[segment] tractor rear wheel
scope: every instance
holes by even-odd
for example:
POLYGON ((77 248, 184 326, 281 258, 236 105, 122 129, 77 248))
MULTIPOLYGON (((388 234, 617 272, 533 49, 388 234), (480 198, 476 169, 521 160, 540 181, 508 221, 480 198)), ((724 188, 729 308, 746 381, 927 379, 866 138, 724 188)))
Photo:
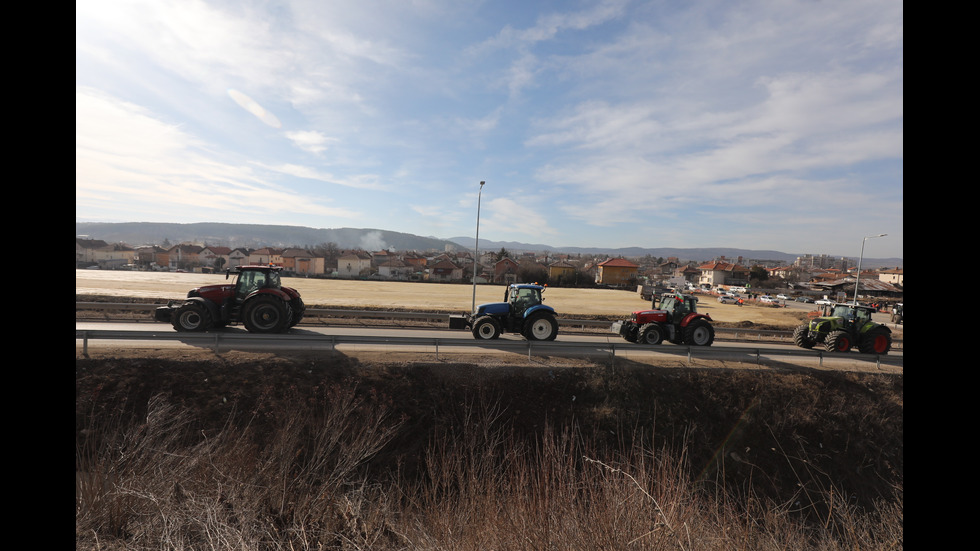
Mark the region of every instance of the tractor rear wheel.
POLYGON ((710 346, 714 341, 715 333, 712 325, 702 319, 694 321, 686 328, 684 342, 688 344, 699 346, 710 346))
POLYGON ((849 352, 853 345, 853 341, 851 336, 847 331, 837 330, 829 333, 825 341, 826 350, 830 352, 849 352))
POLYGON ((243 322, 245 327, 249 332, 258 333, 277 333, 282 332, 288 328, 292 317, 292 312, 288 303, 272 295, 260 295, 249 300, 243 307, 243 322))
POLYGON ((809 328, 808 323, 795 328, 793 335, 794 342, 798 347, 806 349, 812 349, 815 345, 815 341, 809 337, 809 328))
POLYGON ((557 321, 553 316, 545 314, 539 314, 529 319, 525 327, 524 336, 529 340, 551 341, 555 339, 558 331, 558 325, 557 321))
POLYGON ((858 347, 860 352, 864 354, 887 354, 891 347, 892 343, 891 335, 887 331, 882 328, 878 328, 870 330, 861 339, 858 347))
POLYGON ((641 344, 652 345, 657 345, 661 344, 664 338, 664 333, 663 328, 658 324, 654 323, 650 323, 642 326, 639 330, 637 336, 637 342, 641 344))
POLYGON ((475 321, 472 328, 472 333, 474 338, 482 340, 489 340, 498 338, 501 333, 501 328, 498 322, 490 316, 483 316, 475 321))
POLYGON ((188 302, 176 309, 172 317, 172 324, 175 330, 182 332, 202 332, 207 330, 212 323, 210 314, 204 306, 196 302, 188 302))

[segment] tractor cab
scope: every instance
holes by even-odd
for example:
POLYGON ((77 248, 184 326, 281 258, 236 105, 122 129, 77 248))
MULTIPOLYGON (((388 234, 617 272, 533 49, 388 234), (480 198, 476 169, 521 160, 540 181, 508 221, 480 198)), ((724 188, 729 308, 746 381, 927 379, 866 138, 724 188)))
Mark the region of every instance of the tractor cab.
POLYGON ((660 309, 668 313, 670 323, 680 323, 688 314, 697 313, 696 304, 698 298, 688 295, 686 296, 679 293, 666 293, 661 296, 660 303, 660 309))
POLYGON ((265 288, 276 289, 281 288, 281 281, 279 272, 282 267, 274 266, 243 266, 226 271, 226 279, 233 273, 237 273, 234 298, 240 302, 257 290, 265 288))
POLYGON ((536 285, 514 285, 509 287, 508 292, 509 296, 505 298, 509 304, 512 313, 519 316, 529 308, 539 305, 543 303, 542 288, 536 285))
POLYGON ((849 303, 838 303, 831 306, 825 307, 823 318, 830 318, 839 319, 842 325, 848 327, 853 327, 859 330, 872 321, 872 314, 873 310, 871 307, 856 305, 849 303))

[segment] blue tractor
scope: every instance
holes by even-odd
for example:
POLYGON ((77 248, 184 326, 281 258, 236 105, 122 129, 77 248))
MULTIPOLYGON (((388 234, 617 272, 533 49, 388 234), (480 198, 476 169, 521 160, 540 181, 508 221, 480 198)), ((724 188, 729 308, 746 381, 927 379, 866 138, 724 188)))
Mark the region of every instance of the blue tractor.
POLYGON ((550 341, 555 339, 559 327, 554 309, 543 304, 542 294, 546 287, 536 284, 510 284, 505 292, 504 302, 478 305, 477 311, 458 324, 469 328, 476 339, 486 340, 498 338, 502 332, 522 334, 528 340, 550 341))

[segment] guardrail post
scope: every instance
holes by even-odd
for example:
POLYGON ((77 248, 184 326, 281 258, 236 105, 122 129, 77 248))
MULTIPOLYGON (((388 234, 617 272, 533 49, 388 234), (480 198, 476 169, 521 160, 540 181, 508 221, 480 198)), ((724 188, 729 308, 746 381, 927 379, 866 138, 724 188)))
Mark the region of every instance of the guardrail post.
POLYGON ((83 355, 84 357, 88 357, 88 349, 87 351, 88 343, 88 333, 87 331, 83 331, 83 355))
POLYGON ((693 348, 692 346, 688 346, 688 365, 692 365, 693 348))
POLYGON ((217 354, 219 353, 219 339, 220 335, 219 333, 215 333, 214 337, 214 353, 217 354))
POLYGON ((435 353, 436 359, 438 362, 439 358, 439 339, 435 339, 435 353))

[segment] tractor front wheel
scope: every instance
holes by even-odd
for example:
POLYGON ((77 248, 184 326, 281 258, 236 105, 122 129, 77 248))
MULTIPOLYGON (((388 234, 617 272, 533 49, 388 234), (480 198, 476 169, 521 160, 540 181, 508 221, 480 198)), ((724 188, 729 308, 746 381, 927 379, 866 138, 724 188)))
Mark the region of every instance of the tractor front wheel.
POLYGON ((280 333, 287 329, 292 319, 292 313, 289 304, 275 296, 267 295, 260 295, 249 300, 243 307, 243 322, 245 327, 249 332, 258 333, 280 333))
POLYGON ((556 337, 558 330, 558 325, 557 321, 553 316, 547 315, 539 315, 531 318, 527 323, 524 335, 528 340, 553 341, 556 337))
POLYGON ((481 340, 490 340, 498 338, 501 333, 501 328, 498 322, 490 316, 483 316, 474 322, 472 329, 472 333, 475 338, 481 340))
POLYGON ((188 302, 179 307, 174 313, 172 319, 172 324, 175 330, 182 332, 202 332, 207 330, 211 324, 211 316, 207 309, 202 305, 196 302, 188 302))
POLYGON ((657 345, 661 344, 664 338, 664 332, 662 327, 655 323, 650 323, 642 326, 638 333, 637 342, 641 344, 652 345, 657 345))
POLYGON ((304 303, 300 297, 295 297, 290 302, 290 307, 292 312, 291 319, 289 326, 290 327, 297 325, 304 317, 306 308, 304 303))
POLYGON ((798 347, 806 349, 812 349, 815 345, 815 341, 809 337, 809 326, 806 323, 795 328, 793 335, 794 342, 798 347))
POLYGON ((830 332, 825 340, 826 350, 830 352, 849 352, 853 345, 853 341, 849 333, 845 331, 838 330, 830 332))

